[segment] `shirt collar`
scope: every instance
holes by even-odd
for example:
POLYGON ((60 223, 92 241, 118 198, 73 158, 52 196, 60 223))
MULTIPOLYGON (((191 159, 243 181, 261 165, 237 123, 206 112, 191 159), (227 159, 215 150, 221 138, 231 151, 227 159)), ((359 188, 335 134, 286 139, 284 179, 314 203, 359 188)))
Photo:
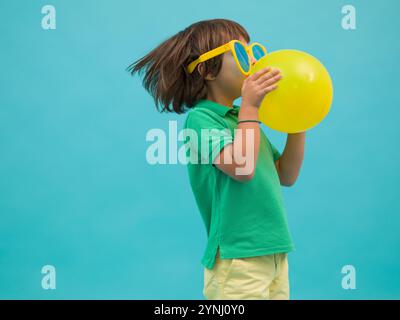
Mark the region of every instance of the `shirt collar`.
POLYGON ((221 116, 225 116, 228 112, 230 112, 234 114, 238 114, 240 107, 236 105, 233 105, 232 108, 223 105, 213 101, 205 99, 202 99, 196 103, 194 107, 204 107, 209 109, 215 112, 221 116))

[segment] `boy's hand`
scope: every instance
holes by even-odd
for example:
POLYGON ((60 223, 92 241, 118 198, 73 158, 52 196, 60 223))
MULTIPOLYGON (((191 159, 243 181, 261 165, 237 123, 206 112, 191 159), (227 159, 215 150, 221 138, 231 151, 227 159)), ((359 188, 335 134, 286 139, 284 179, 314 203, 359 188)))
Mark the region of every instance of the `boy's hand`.
POLYGON ((271 67, 266 67, 251 75, 246 78, 243 83, 241 92, 242 94, 242 105, 245 106, 259 107, 265 95, 278 87, 276 84, 282 77, 279 70, 275 69, 271 71, 271 67))

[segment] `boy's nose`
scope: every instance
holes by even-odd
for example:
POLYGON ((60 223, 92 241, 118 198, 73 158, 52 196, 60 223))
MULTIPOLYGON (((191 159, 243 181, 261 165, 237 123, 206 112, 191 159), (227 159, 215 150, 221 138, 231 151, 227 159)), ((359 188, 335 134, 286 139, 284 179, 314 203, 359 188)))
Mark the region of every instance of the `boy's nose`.
POLYGON ((250 56, 250 61, 251 65, 254 65, 255 64, 257 60, 251 55, 250 56))

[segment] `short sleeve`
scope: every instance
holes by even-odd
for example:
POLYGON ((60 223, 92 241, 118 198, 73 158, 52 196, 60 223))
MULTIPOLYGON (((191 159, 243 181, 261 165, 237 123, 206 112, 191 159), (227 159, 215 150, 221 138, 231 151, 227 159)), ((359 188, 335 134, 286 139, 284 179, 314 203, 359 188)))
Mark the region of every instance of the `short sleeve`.
POLYGON ((270 144, 273 156, 273 158, 274 162, 278 160, 281 156, 281 154, 272 143, 268 140, 269 144, 270 144))
POLYGON ((191 130, 190 139, 187 143, 187 146, 192 152, 196 153, 202 164, 211 164, 225 146, 233 142, 233 138, 231 130, 227 126, 224 120, 217 114, 211 111, 202 109, 198 109, 190 112, 186 121, 185 130, 189 129, 191 130))

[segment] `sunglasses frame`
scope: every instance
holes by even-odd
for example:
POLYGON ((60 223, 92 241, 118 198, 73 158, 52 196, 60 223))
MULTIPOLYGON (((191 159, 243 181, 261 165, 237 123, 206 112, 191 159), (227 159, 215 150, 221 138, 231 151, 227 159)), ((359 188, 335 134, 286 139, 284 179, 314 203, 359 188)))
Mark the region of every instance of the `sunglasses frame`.
POLYGON ((247 46, 242 42, 238 40, 232 40, 227 43, 209 51, 201 55, 195 60, 188 65, 187 70, 190 75, 193 72, 199 63, 206 61, 224 53, 228 51, 231 51, 237 65, 239 69, 243 74, 247 76, 251 73, 252 65, 250 58, 250 54, 254 59, 253 51, 253 47, 256 45, 262 48, 265 56, 267 53, 266 47, 257 42, 255 42, 247 46), (244 71, 239 61, 235 48, 235 43, 239 43, 245 48, 249 62, 249 71, 244 71))

